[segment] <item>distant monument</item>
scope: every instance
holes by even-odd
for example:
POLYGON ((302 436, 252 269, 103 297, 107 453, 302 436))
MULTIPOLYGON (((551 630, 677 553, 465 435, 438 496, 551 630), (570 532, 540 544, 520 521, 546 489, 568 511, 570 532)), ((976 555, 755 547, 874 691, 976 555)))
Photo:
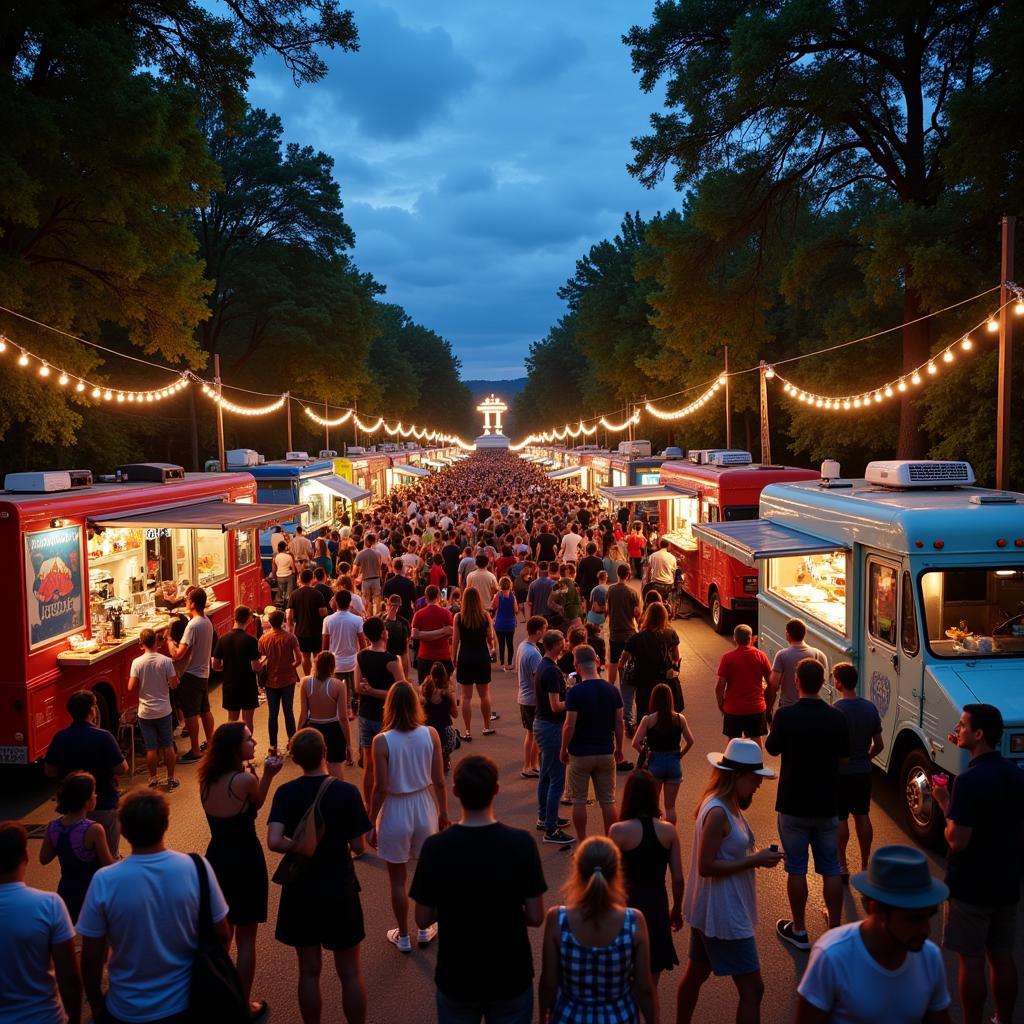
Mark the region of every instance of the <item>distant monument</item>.
POLYGON ((501 415, 509 409, 504 401, 492 393, 476 407, 477 411, 482 413, 484 417, 484 433, 475 439, 476 448, 508 448, 510 444, 510 439, 502 433, 501 415), (490 419, 494 416, 493 425, 490 419))

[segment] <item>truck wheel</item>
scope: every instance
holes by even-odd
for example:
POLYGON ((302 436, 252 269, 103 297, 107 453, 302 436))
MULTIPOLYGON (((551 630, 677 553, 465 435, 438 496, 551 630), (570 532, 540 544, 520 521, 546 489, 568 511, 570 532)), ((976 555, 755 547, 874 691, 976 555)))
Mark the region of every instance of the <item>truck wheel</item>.
POLYGON ((717 591, 713 591, 710 598, 710 610, 711 622, 716 632, 722 635, 730 634, 731 628, 731 613, 723 607, 721 603, 720 597, 717 591))
POLYGON ((938 846, 943 838, 945 820, 941 811, 932 799, 930 777, 937 769, 924 749, 916 747, 908 753, 903 762, 900 774, 900 788, 907 830, 920 844, 930 847, 938 846))

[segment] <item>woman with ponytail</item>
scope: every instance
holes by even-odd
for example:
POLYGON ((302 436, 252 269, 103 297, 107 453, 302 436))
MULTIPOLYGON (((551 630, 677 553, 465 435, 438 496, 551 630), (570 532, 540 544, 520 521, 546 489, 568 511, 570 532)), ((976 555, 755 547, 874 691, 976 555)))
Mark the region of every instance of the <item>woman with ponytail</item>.
POLYGON ((642 913, 627 907, 619 850, 609 839, 599 836, 586 839, 576 851, 563 906, 551 908, 546 916, 539 995, 541 1024, 639 1024, 659 1021, 656 992, 651 975, 648 931, 642 913))

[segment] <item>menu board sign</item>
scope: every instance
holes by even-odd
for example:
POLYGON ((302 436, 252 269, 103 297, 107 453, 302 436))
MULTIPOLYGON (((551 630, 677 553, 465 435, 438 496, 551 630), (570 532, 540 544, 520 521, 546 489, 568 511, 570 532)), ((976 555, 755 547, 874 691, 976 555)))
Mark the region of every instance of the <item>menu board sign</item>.
POLYGON ((26 605, 31 649, 83 629, 84 625, 84 575, 82 561, 82 526, 71 526, 25 534, 25 559, 26 605))

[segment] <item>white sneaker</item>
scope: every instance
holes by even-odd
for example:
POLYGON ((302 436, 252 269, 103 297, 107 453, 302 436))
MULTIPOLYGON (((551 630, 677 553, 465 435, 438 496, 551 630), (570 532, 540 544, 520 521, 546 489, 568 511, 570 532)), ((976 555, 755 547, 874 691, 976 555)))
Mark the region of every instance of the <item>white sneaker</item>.
POLYGON ((431 925, 426 929, 418 929, 417 942, 420 948, 426 947, 436 936, 438 927, 436 923, 431 925))
POLYGON ((386 936, 389 942, 396 946, 399 951, 403 953, 411 953, 412 947, 410 939, 408 935, 403 936, 399 934, 399 930, 397 927, 387 931, 386 936))

